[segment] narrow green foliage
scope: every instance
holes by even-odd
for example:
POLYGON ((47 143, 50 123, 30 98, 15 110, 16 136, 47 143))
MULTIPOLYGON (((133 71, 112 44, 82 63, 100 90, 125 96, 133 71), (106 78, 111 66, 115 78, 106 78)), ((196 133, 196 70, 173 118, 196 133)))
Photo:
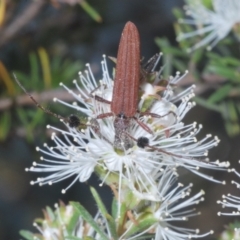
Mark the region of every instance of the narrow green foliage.
POLYGON ((194 100, 197 104, 202 106, 208 109, 216 111, 222 113, 222 109, 221 105, 218 105, 210 103, 206 100, 202 98, 198 97, 195 97, 194 100))
POLYGON ((158 220, 154 217, 152 213, 145 213, 142 215, 137 219, 136 218, 137 224, 133 224, 131 228, 129 230, 126 235, 126 237, 129 237, 134 235, 140 232, 143 232, 148 229, 156 224, 158 220))
POLYGON ((113 198, 111 208, 112 217, 115 219, 117 219, 118 213, 118 204, 116 198, 113 198))
POLYGON ((19 118, 20 118, 21 122, 24 126, 26 133, 26 137, 29 142, 33 141, 33 132, 37 132, 34 130, 38 129, 36 127, 39 123, 44 122, 45 118, 43 118, 44 112, 39 109, 33 111, 27 111, 27 112, 23 109, 20 108, 16 110, 19 118))
POLYGON ((222 115, 225 121, 225 126, 227 131, 230 136, 233 136, 239 133, 240 133, 240 127, 239 118, 238 120, 239 113, 235 103, 234 102, 229 100, 230 101, 224 102, 223 101, 223 106, 224 106, 223 110, 223 114, 222 115))
MULTIPOLYGON (((82 64, 78 61, 73 61, 69 59, 64 59, 59 56, 50 57, 46 52, 46 57, 50 60, 45 62, 45 68, 49 69, 51 75, 48 80, 53 88, 58 87, 60 82, 69 83, 75 78, 76 78, 77 74, 82 68, 82 64)), ((14 71, 14 72, 20 81, 26 89, 45 89, 43 81, 43 73, 46 69, 44 70, 39 57, 39 54, 33 52, 29 54, 30 70, 30 74, 23 74, 22 72, 14 71)))
POLYGON ((233 101, 229 101, 228 104, 229 118, 232 122, 237 122, 238 118, 236 110, 237 110, 235 107, 235 105, 233 101))
POLYGON ((159 37, 155 38, 155 41, 156 43, 166 56, 166 54, 172 54, 174 54, 172 55, 181 57, 187 55, 185 54, 184 54, 182 50, 178 47, 171 46, 171 45, 168 39, 164 38, 157 38, 159 37))
POLYGON ((25 238, 27 240, 35 240, 36 239, 34 235, 34 234, 29 231, 25 230, 22 230, 19 232, 21 236, 25 238))
POLYGON ((208 98, 208 102, 212 104, 215 103, 219 102, 223 100, 228 96, 229 96, 229 94, 232 88, 232 85, 228 84, 225 85, 217 90, 208 98))
POLYGON ((101 236, 103 240, 108 240, 108 238, 105 234, 104 232, 99 226, 96 222, 88 212, 80 203, 72 202, 71 203, 71 204, 83 219, 90 224, 97 233, 101 236))
POLYGON ((111 235, 115 240, 119 239, 118 238, 116 230, 116 226, 115 219, 108 213, 106 208, 103 203, 99 195, 96 190, 92 187, 90 187, 91 192, 97 204, 99 210, 106 219, 108 224, 108 227, 111 233, 111 235))
POLYGON ((171 47, 170 49, 170 44, 168 40, 164 38, 160 39, 158 39, 160 38, 156 39, 156 43, 159 45, 161 49, 164 49, 163 62, 164 69, 163 70, 163 76, 167 76, 171 75, 172 71, 172 57, 173 57, 171 53, 170 54, 171 47))
MULTIPOLYGON (((39 73, 40 71, 40 66, 37 55, 35 55, 37 54, 32 52, 29 54, 30 70, 30 76, 32 84, 35 86, 36 89, 38 87, 41 80, 40 77, 41 77, 39 73)), ((17 75, 19 79, 23 79, 24 81, 24 79, 26 76, 27 75, 21 76, 21 73, 17 73, 17 75)))
POLYGON ((121 232, 123 227, 125 223, 127 212, 128 210, 125 204, 126 203, 122 203, 120 208, 120 212, 116 219, 118 219, 117 224, 118 232, 121 232))
POLYGON ((98 166, 95 167, 95 172, 99 177, 102 181, 104 179, 105 182, 106 180, 106 184, 110 185, 118 182, 118 174, 114 173, 115 172, 109 173, 109 174, 107 179, 105 179, 106 174, 106 170, 105 170, 102 168, 98 166))
POLYGON ((240 60, 236 58, 232 57, 223 56, 215 53, 208 53, 207 57, 208 56, 210 61, 208 67, 207 65, 207 70, 212 73, 220 76, 231 82, 240 84, 240 72, 239 68, 240 64, 240 60))
MULTIPOLYGON (((25 89, 31 93, 34 91, 45 91, 46 87, 45 85, 50 86, 53 88, 59 88, 59 83, 63 82, 66 84, 76 78, 78 71, 81 70, 82 64, 78 61, 74 62, 68 59, 64 59, 58 56, 50 57, 47 53, 45 49, 39 49, 38 53, 33 52, 29 54, 30 73, 26 74, 22 72, 14 71, 15 74, 25 89), (46 79, 45 84, 43 80, 44 75, 46 79)), ((46 122, 59 122, 57 119, 46 114, 35 106, 33 102, 32 105, 29 99, 32 109, 26 108, 28 107, 22 105, 18 108, 16 110, 18 118, 17 121, 20 126, 24 125, 27 138, 29 142, 33 141, 33 132, 37 135, 37 130, 45 128, 46 122), (50 117, 52 119, 49 121, 50 117)), ((5 128, 2 132, 2 139, 6 138, 8 133, 7 130, 12 127, 11 126, 5 128)), ((63 113, 64 109, 55 110, 60 105, 53 104, 54 108, 50 111, 57 112, 61 115, 61 110, 63 113)), ((23 98, 25 94, 20 87, 16 86, 17 91, 23 98)), ((45 103, 39 101, 39 104, 43 105, 46 108, 48 108, 45 103)), ((63 116, 68 116, 71 112, 67 111, 69 112, 64 112, 63 116)), ((11 115, 9 121, 8 119, 8 124, 11 123, 11 115)), ((38 93, 42 96, 45 93, 38 93)), ((49 90, 49 95, 53 93, 49 90)), ((0 123, 0 130, 1 128, 1 121, 0 123)), ((39 100, 36 98, 37 102, 39 100)), ((52 100, 52 98, 48 98, 52 100)))
POLYGON ((71 216, 71 218, 67 226, 67 229, 69 233, 72 233, 76 227, 77 224, 79 220, 79 214, 76 212, 74 212, 71 216))
POLYGON ((90 5, 84 0, 80 1, 79 2, 79 3, 84 10, 91 18, 97 22, 102 22, 102 19, 99 13, 90 5))
POLYGON ((203 59, 204 53, 201 49, 198 49, 192 53, 191 56, 191 62, 195 63, 196 65, 198 63, 203 59))
POLYGON ((178 8, 174 8, 172 11, 174 16, 175 16, 176 19, 179 19, 184 17, 183 11, 182 10, 178 8))
POLYGON ((222 66, 218 64, 213 64, 209 65, 208 69, 209 71, 214 73, 227 79, 230 79, 230 81, 237 82, 239 82, 240 76, 240 72, 236 71, 236 69, 226 68, 225 68, 222 66))
POLYGON ((50 89, 52 87, 52 83, 51 70, 49 57, 46 50, 44 48, 40 47, 39 49, 38 47, 38 54, 41 65, 43 80, 44 84, 44 88, 46 89, 50 89))
POLYGON ((212 9, 213 8, 212 4, 212 0, 202 0, 202 2, 207 8, 212 9))
POLYGON ((54 212, 51 208, 47 206, 46 209, 46 211, 50 220, 50 221, 54 221, 55 220, 55 216, 54 212))
POLYGON ((185 72, 186 70, 186 66, 184 62, 181 60, 175 59, 173 60, 174 64, 173 64, 175 68, 182 72, 185 72))
POLYGON ((163 76, 169 76, 174 74, 174 69, 178 69, 178 71, 185 72, 188 68, 188 66, 186 64, 186 59, 190 58, 186 51, 184 52, 178 47, 176 47, 172 46, 170 42, 165 38, 156 38, 155 41, 158 46, 159 46, 160 50, 163 50, 163 67, 164 65, 163 72, 163 76))

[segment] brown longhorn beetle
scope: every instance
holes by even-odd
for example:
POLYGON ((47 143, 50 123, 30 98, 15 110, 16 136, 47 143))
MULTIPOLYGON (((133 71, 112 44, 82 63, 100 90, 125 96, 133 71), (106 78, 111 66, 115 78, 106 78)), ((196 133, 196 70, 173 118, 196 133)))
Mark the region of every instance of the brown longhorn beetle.
POLYGON ((97 96, 94 97, 100 101, 106 102, 110 104, 111 112, 98 115, 97 119, 105 118, 111 116, 116 116, 114 122, 115 136, 114 143, 114 147, 121 150, 125 149, 129 149, 132 145, 132 139, 124 132, 128 132, 132 117, 147 131, 150 132, 152 131, 144 124, 138 121, 135 117, 137 112, 138 98, 139 89, 140 71, 140 42, 138 30, 134 24, 129 21, 124 27, 120 41, 119 46, 117 57, 116 68, 112 98, 111 102, 105 100, 97 96))
MULTIPOLYGON (((114 82, 113 93, 111 102, 104 99, 98 96, 94 96, 96 100, 104 102, 110 104, 111 112, 98 115, 97 119, 105 118, 111 116, 115 116, 114 123, 115 134, 114 145, 115 149, 122 150, 126 150, 133 146, 133 139, 127 134, 131 125, 131 120, 133 119, 144 129, 148 132, 152 134, 153 133, 149 127, 145 124, 137 119, 135 115, 138 113, 143 116, 144 115, 152 116, 153 117, 161 118, 164 117, 150 112, 138 112, 138 101, 140 78, 142 77, 141 72, 140 49, 140 40, 138 31, 135 25, 131 22, 127 22, 123 30, 120 41, 118 51, 116 62, 116 72, 114 82)), ((158 60, 158 57, 155 57, 151 62, 152 67, 149 68, 153 69, 154 65, 158 60)))

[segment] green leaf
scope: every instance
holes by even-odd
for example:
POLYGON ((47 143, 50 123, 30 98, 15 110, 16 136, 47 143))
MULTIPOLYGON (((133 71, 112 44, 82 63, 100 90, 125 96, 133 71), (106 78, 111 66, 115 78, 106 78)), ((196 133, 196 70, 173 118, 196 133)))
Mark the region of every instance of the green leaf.
POLYGON ((20 108, 16 110, 17 112, 17 114, 20 119, 25 126, 27 123, 28 123, 26 115, 24 110, 20 108))
POLYGON ((216 103, 222 100, 228 96, 232 88, 232 85, 228 84, 225 85, 221 87, 216 91, 208 98, 208 102, 212 104, 215 103, 216 103))
POLYGON ((240 73, 239 69, 240 63, 239 59, 232 57, 227 57, 214 53, 208 53, 207 57, 208 56, 210 60, 210 62, 207 67, 207 70, 211 72, 226 78, 234 82, 239 83, 240 81, 240 73))
POLYGON ((89 16, 97 22, 102 22, 102 18, 101 17, 96 10, 92 7, 84 0, 80 1, 79 3, 84 10, 89 14, 89 16))
POLYGON ((234 103, 231 101, 227 101, 229 102, 222 102, 222 104, 221 105, 223 110, 222 113, 223 118, 227 121, 236 122, 238 119, 237 112, 235 108, 234 103))
POLYGON ((72 233, 76 227, 77 224, 79 220, 79 213, 75 211, 74 212, 71 216, 71 218, 67 226, 67 229, 69 233, 72 233))
POLYGON ((57 56, 55 56, 51 61, 51 66, 52 70, 56 70, 60 68, 59 67, 61 66, 61 58, 57 56))
POLYGON ((237 67, 239 67, 240 63, 240 60, 233 57, 230 57, 226 56, 222 57, 221 55, 216 54, 215 60, 216 60, 220 63, 224 65, 229 65, 237 67))
POLYGON ((233 101, 227 101, 229 102, 224 102, 221 104, 223 109, 222 114, 222 116, 225 120, 225 126, 226 130, 230 136, 234 136, 238 135, 240 131, 240 127, 239 122, 237 110, 238 112, 238 110, 233 101))
POLYGON ((117 224, 118 224, 118 228, 120 228, 124 227, 125 222, 126 214, 128 210, 125 203, 121 203, 120 212, 116 219, 118 219, 117 224))
POLYGON ((154 217, 152 213, 145 213, 139 218, 135 220, 139 223, 137 224, 138 225, 134 224, 132 226, 127 232, 125 236, 126 238, 134 235, 140 232, 142 232, 147 229, 154 225, 154 224, 158 222, 158 220, 154 217))
MULTIPOLYGON (((19 81, 25 86, 25 83, 29 85, 28 81, 29 77, 25 74, 21 72, 14 70, 14 73, 19 81)), ((19 87, 18 88, 19 91, 17 92, 23 93, 22 89, 19 87)), ((25 88, 28 89, 28 87, 25 88)))
POLYGON ((198 49, 194 51, 191 56, 191 62, 197 63, 202 59, 204 51, 202 50, 204 49, 198 49))
POLYGON ((208 69, 209 71, 221 76, 230 80, 230 81, 239 83, 240 76, 240 72, 237 71, 237 70, 224 66, 219 65, 215 64, 217 65, 210 64, 208 67, 208 69))
POLYGON ((173 67, 172 63, 173 59, 173 56, 169 54, 165 54, 163 57, 163 67, 164 65, 163 72, 163 77, 165 78, 169 76, 171 76, 171 74, 173 71, 173 67))
POLYGON ((107 210, 104 205, 99 195, 96 190, 92 187, 90 187, 91 192, 97 204, 98 208, 102 214, 106 219, 108 224, 109 229, 111 233, 111 237, 112 237, 117 240, 118 238, 117 232, 116 231, 116 227, 115 220, 107 211, 107 210))
POLYGON ((182 9, 176 8, 174 8, 172 12, 173 12, 174 16, 178 19, 184 17, 184 15, 182 9))
POLYGON ((34 234, 29 231, 25 230, 22 230, 19 232, 21 236, 28 240, 35 240, 34 234))
POLYGON ((47 211, 48 217, 49 217, 51 222, 53 222, 55 219, 55 214, 53 210, 49 207, 47 205, 46 209, 46 213, 47 211))
POLYGON ((240 133, 240 129, 239 125, 235 124, 234 124, 231 122, 225 122, 225 128, 229 136, 235 136, 239 134, 240 133))
POLYGON ((17 109, 16 109, 18 117, 19 117, 21 121, 24 126, 26 133, 27 136, 27 140, 31 142, 33 139, 33 132, 36 126, 41 123, 44 119, 42 116, 46 115, 45 114, 42 110, 39 109, 35 110, 27 110, 19 108, 17 109))
POLYGON ((117 219, 118 215, 118 203, 116 199, 117 198, 113 198, 111 208, 111 212, 114 219, 117 219))
POLYGON ((177 60, 179 59, 175 58, 173 60, 173 66, 177 69, 179 70, 177 71, 184 72, 187 70, 187 66, 186 65, 182 60, 177 60))
POLYGON ((59 86, 59 82, 63 82, 67 83, 71 81, 75 78, 76 78, 77 74, 82 67, 82 65, 79 61, 75 61, 73 62, 68 59, 65 59, 63 62, 60 57, 54 57, 51 61, 51 67, 52 79, 53 87, 57 87, 59 86))
MULTIPOLYGON (((33 52, 29 54, 30 67, 31 73, 30 71, 31 86, 37 88, 38 85, 39 87, 40 77, 40 69, 39 64, 40 64, 37 57, 36 53, 33 52)), ((25 81, 27 80, 26 78, 25 81)))
MULTIPOLYGON (((182 39, 179 42, 180 47, 182 52, 184 50, 187 55, 187 49, 191 48, 193 46, 197 43, 198 39, 197 37, 189 38, 184 38, 180 37, 184 32, 185 33, 187 33, 195 31, 195 28, 189 24, 182 23, 179 20, 183 19, 186 17, 182 17, 178 18, 178 22, 174 24, 174 27, 178 42, 179 38, 182 39)), ((188 54, 189 56, 189 53, 188 54)))
POLYGON ((33 114, 29 123, 28 126, 30 129, 34 130, 35 127, 41 122, 42 122, 43 119, 44 121, 44 116, 46 115, 42 110, 38 108, 35 112, 34 110, 34 114, 33 114))
POLYGON ((168 53, 174 54, 176 56, 183 57, 181 56, 185 55, 181 49, 171 46, 170 42, 165 38, 157 38, 159 37, 155 38, 155 41, 158 47, 159 47, 162 52, 167 54, 168 53))
POLYGON ((52 86, 52 82, 51 69, 50 64, 49 55, 44 47, 39 47, 38 50, 38 56, 40 61, 41 67, 41 69, 42 77, 44 85, 44 89, 50 89, 52 86))
POLYGON ((212 7, 212 0, 202 0, 203 5, 210 9, 212 9, 213 5, 212 7))
POLYGON ((105 207, 99 195, 96 190, 92 187, 90 187, 91 192, 97 204, 100 211, 104 216, 107 215, 108 215, 107 209, 105 207))
POLYGON ((99 226, 88 212, 80 203, 76 202, 71 202, 70 204, 72 205, 83 219, 92 226, 97 233, 101 236, 102 240, 109 240, 107 236, 106 236, 104 232, 99 226))
POLYGON ((63 63, 62 69, 63 67, 64 71, 64 75, 63 78, 66 79, 71 79, 71 82, 73 77, 77 77, 74 75, 78 75, 77 74, 82 67, 82 64, 80 62, 76 61, 77 62, 72 62, 65 60, 63 63))
POLYGON ((210 103, 206 100, 202 98, 198 97, 194 97, 194 101, 196 101, 196 103, 208 109, 216 111, 221 113, 222 111, 222 107, 219 105, 217 105, 210 103))
POLYGON ((233 101, 229 101, 228 104, 229 116, 231 121, 234 122, 238 122, 238 118, 237 109, 236 110, 235 105, 233 101))

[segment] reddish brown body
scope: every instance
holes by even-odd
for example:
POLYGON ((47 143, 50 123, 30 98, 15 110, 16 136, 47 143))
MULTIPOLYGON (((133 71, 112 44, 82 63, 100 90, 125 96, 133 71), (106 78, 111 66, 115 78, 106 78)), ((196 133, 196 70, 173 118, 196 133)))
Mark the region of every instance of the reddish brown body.
POLYGON ((132 119, 134 119, 140 126, 144 128, 147 132, 152 133, 148 126, 143 123, 137 119, 135 115, 138 111, 138 100, 140 77, 140 40, 138 31, 135 25, 131 22, 127 22, 123 30, 119 45, 118 53, 117 55, 116 72, 114 82, 112 101, 109 102, 97 96, 93 96, 98 100, 107 103, 111 103, 111 112, 107 113, 100 114, 96 117, 99 119, 111 116, 115 116, 114 122, 115 136, 113 146, 114 144, 115 149, 122 150, 127 150, 133 146, 133 140, 128 134, 132 119))
POLYGON ((131 22, 127 22, 123 30, 119 45, 118 54, 117 53, 116 73, 114 82, 113 95, 111 106, 111 111, 116 115, 122 115, 127 118, 132 117, 136 114, 137 110, 138 100, 139 85, 140 75, 140 40, 138 31, 135 25, 131 22))

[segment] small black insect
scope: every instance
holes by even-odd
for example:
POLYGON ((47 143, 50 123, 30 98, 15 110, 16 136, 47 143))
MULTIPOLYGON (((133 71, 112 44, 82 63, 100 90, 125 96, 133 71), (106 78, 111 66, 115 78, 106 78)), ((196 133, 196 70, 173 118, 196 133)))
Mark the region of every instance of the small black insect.
POLYGON ((149 139, 146 137, 139 137, 137 140, 137 146, 141 148, 146 148, 144 147, 149 146, 149 139))
POLYGON ((68 123, 71 128, 78 128, 81 124, 80 119, 75 115, 71 114, 68 119, 68 123))

